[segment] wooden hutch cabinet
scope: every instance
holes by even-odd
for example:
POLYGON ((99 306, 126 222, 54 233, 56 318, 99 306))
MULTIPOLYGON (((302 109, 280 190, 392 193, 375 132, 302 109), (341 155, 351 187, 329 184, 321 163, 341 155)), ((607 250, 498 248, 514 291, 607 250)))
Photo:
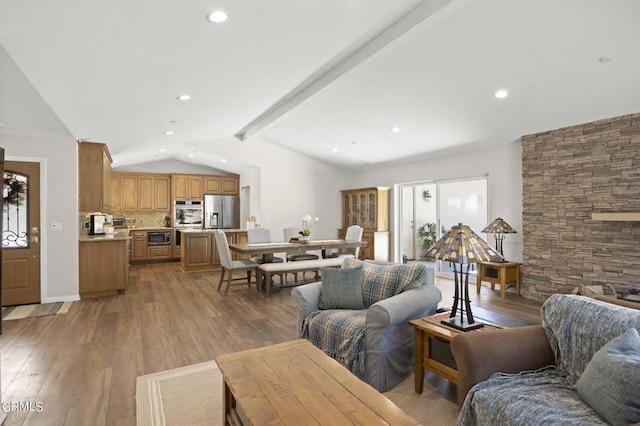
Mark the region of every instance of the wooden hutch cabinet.
POLYGON ((373 187, 371 188, 342 190, 342 227, 339 231, 339 237, 344 238, 347 228, 352 225, 357 225, 363 227, 363 239, 368 245, 362 248, 359 255, 360 259, 371 259, 385 261, 389 261, 389 187, 373 187))

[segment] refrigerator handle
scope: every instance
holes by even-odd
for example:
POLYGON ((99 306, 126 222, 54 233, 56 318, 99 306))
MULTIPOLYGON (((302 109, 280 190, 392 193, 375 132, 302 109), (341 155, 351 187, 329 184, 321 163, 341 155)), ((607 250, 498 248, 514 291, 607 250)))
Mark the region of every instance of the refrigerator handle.
POLYGON ((225 222, 224 221, 224 211, 223 207, 224 207, 222 202, 220 202, 220 208, 219 210, 220 214, 220 218, 218 226, 220 227, 224 227, 225 222))

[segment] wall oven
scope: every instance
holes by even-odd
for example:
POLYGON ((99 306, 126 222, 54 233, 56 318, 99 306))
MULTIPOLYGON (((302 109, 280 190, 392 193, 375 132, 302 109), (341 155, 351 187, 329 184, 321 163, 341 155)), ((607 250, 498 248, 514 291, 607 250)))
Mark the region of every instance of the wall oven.
POLYGON ((184 228, 189 227, 202 227, 202 220, 203 210, 202 201, 198 200, 175 200, 173 203, 174 210, 173 215, 174 223, 174 227, 178 228, 180 227, 184 228))
POLYGON ((147 231, 147 246, 170 245, 171 243, 171 231, 147 231))

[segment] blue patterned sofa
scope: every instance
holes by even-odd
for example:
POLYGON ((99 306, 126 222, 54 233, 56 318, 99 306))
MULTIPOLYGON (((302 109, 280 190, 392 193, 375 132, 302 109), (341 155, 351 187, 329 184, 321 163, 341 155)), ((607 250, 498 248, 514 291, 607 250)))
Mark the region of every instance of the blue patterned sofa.
MULTIPOLYGON (((361 379, 381 392, 388 390, 412 372, 414 352, 414 329, 407 324, 409 320, 435 313, 442 296, 440 290, 434 285, 434 270, 419 263, 409 264, 381 264, 377 262, 364 262, 353 259, 345 259, 341 269, 362 268, 362 278, 357 285, 362 297, 363 304, 362 309, 321 309, 322 281, 297 287, 292 290, 292 295, 297 311, 297 331, 298 337, 307 339, 346 367, 361 379)), ((322 274, 323 280, 328 275, 327 271, 322 274)))
POLYGON ((542 325, 456 335, 450 344, 459 370, 459 400, 462 404, 457 425, 487 425, 628 424, 626 419, 640 420, 640 340, 636 330, 640 330, 640 311, 581 296, 569 295, 553 295, 542 306, 542 325))

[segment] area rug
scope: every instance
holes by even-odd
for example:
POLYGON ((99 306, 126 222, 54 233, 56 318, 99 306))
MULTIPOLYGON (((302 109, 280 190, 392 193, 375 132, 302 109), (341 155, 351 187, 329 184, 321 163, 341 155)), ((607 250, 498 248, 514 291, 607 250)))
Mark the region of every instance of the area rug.
POLYGON ((69 310, 73 302, 53 302, 55 303, 35 304, 6 307, 2 307, 2 320, 12 320, 37 317, 52 315, 66 314, 69 310))
MULTIPOLYGON (((138 377, 136 384, 136 404, 137 426, 208 425, 222 425, 222 377, 215 361, 202 363, 138 377)), ((414 375, 410 376, 384 395, 423 425, 455 425, 458 412, 456 401, 456 387, 444 379, 426 372, 423 394, 414 393, 414 375)))
POLYGON ((215 361, 210 361, 193 365, 155 373, 138 377, 136 381, 136 417, 138 426, 189 425, 222 425, 222 376, 215 361))

